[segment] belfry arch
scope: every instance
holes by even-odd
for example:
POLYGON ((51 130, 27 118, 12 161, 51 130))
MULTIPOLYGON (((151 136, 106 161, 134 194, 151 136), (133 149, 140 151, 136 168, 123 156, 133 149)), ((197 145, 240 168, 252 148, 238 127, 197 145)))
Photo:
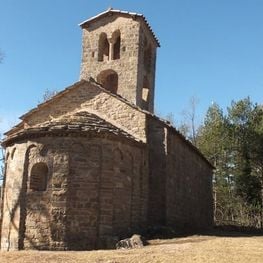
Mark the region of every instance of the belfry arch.
POLYGON ((104 88, 115 94, 117 93, 118 87, 118 73, 113 70, 109 69, 101 72, 97 77, 97 82, 101 84, 104 88))
POLYGON ((114 60, 120 59, 120 53, 121 37, 120 30, 117 30, 113 32, 111 40, 111 52, 112 56, 111 59, 114 60))
POLYGON ((98 48, 98 61, 102 61, 109 60, 109 41, 108 41, 106 33, 102 32, 104 33, 101 33, 99 37, 98 48))

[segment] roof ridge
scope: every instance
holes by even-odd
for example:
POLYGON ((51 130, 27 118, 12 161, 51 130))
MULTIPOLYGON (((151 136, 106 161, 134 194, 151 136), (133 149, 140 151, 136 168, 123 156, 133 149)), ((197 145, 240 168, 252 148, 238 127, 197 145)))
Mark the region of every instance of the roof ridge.
POLYGON ((10 141, 14 140, 17 137, 27 134, 44 131, 47 132, 74 132, 78 131, 81 132, 88 132, 107 133, 123 137, 125 138, 141 144, 146 144, 144 142, 127 131, 119 127, 95 113, 85 110, 81 110, 76 112, 72 115, 68 114, 63 115, 64 118, 55 119, 41 123, 38 125, 32 127, 28 127, 21 130, 5 138, 2 143, 6 145, 10 141), (70 115, 76 117, 76 120, 67 118, 65 118, 70 115), (82 113, 82 116, 77 114, 82 113))
POLYGON ((132 12, 115 9, 112 9, 111 7, 106 10, 88 19, 87 19, 80 23, 78 25, 82 27, 83 26, 86 24, 95 20, 98 18, 107 14, 113 13, 127 15, 138 17, 141 17, 145 23, 149 30, 152 34, 153 37, 156 42, 158 47, 160 47, 160 42, 157 37, 153 31, 153 30, 146 18, 143 14, 132 12))
MULTIPOLYGON (((135 109, 141 112, 146 114, 151 117, 161 122, 167 127, 168 127, 180 136, 180 138, 186 142, 189 146, 201 156, 213 167, 213 166, 205 157, 197 147, 195 146, 181 133, 168 121, 152 113, 141 108, 124 98, 118 94, 114 94, 106 89, 100 84, 96 82, 91 76, 88 81, 83 79, 79 81, 59 92, 48 100, 44 102, 39 104, 39 105, 20 117, 20 119, 24 120, 24 118, 28 116, 42 107, 54 100, 54 99, 59 97, 80 85, 84 83, 90 83, 94 85, 111 96, 116 98, 116 99, 120 100, 135 109)), ((18 126, 24 123, 22 122, 13 127, 13 128, 4 134, 8 136, 9 132, 10 132, 18 126)), ((120 128, 119 127, 113 124, 111 124, 118 128, 120 128)), ((94 115, 96 115, 95 112, 94 115)))

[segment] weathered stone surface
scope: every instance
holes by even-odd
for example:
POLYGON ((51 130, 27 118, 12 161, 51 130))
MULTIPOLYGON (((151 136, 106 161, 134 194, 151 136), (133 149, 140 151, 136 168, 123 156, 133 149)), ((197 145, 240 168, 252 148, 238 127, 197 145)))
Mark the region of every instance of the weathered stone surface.
MULTIPOLYGON (((121 12, 108 12, 83 25, 83 56, 81 68, 81 80, 22 116, 22 122, 6 133, 4 144, 6 149, 5 174, 2 195, 0 230, 2 250, 30 249, 73 250, 83 250, 99 248, 112 248, 116 241, 149 226, 158 225, 203 228, 211 225, 213 216, 212 201, 212 167, 196 148, 187 141, 172 127, 152 114, 154 97, 154 84, 156 49, 158 44, 143 15, 132 15, 121 12), (90 77, 100 81, 105 87, 91 80, 90 77), (111 74, 106 77, 104 70, 111 74)), ((140 246, 142 241, 135 235, 123 245, 128 246, 140 246)))
POLYGON ((147 120, 148 128, 149 158, 149 199, 148 222, 152 225, 161 225, 174 226, 177 228, 186 228, 201 229, 212 225, 213 221, 212 179, 212 167, 204 157, 188 142, 176 130, 165 123, 149 115, 147 120))
POLYGON ((116 249, 129 249, 140 248, 144 246, 142 239, 140 235, 135 234, 130 238, 128 238, 118 241, 116 245, 116 249))
POLYGON ((98 77, 100 73, 110 69, 118 74, 118 94, 142 108, 146 109, 153 112, 154 96, 155 65, 156 57, 156 48, 159 44, 153 36, 151 31, 143 18, 137 15, 135 20, 132 16, 119 12, 109 11, 109 15, 103 16, 98 19, 82 24, 83 34, 82 43, 83 49, 81 71, 81 79, 88 79, 92 76, 95 80, 99 81, 98 77), (103 61, 99 61, 99 47, 98 42, 100 34, 105 34, 109 43, 109 54, 104 54, 103 61), (110 53, 114 40, 114 35, 116 31, 120 32, 121 45, 119 59, 113 59, 110 53), (143 96, 143 90, 145 87, 148 91, 148 100, 144 103, 143 96), (146 58, 144 57, 145 49, 150 48, 150 55, 146 58), (149 61, 147 68, 145 60, 149 61), (147 78, 147 85, 145 80, 147 78))
MULTIPOLYGON (((139 208, 146 202, 147 195, 139 199, 135 197, 143 191, 143 187, 137 188, 140 179, 147 175, 147 167, 140 169, 145 161, 144 146, 139 147, 130 143, 122 143, 99 137, 88 138, 76 136, 72 137, 41 137, 29 142, 21 142, 16 147, 16 152, 24 151, 24 161, 13 163, 15 156, 7 161, 7 186, 5 190, 8 197, 5 201, 4 214, 2 225, 2 249, 16 249, 20 243, 20 248, 43 249, 95 249, 100 242, 100 236, 109 236, 124 235, 126 231, 136 225, 143 225, 146 221, 146 210, 142 212, 139 208), (34 164, 40 162, 48 164, 48 172, 47 191, 39 192, 30 190, 30 172, 34 164), (14 242, 3 239, 10 234, 10 224, 9 209, 14 209, 14 217, 12 221, 18 220, 15 226, 21 231, 13 231, 14 242), (16 183, 21 200, 10 204, 10 200, 15 200, 15 188, 9 189, 16 183), (43 157, 40 152, 44 145, 49 145, 49 154, 43 157), (10 165, 17 176, 12 177, 10 165), (24 178, 27 183, 16 181, 24 178), (132 161, 135 157, 137 161, 136 165, 132 161), (124 211, 128 216, 124 217, 124 211), (20 169, 25 166, 25 170, 20 169)), ((13 151, 13 147, 7 147, 7 151, 13 151)))

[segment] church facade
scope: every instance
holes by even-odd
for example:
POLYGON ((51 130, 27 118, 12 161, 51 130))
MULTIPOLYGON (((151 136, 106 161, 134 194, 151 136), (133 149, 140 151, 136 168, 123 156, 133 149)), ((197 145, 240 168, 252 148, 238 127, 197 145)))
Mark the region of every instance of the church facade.
POLYGON ((1 250, 34 249, 67 250, 83 250, 109 247, 112 242, 148 227, 159 225, 181 228, 205 228, 213 225, 212 177, 213 167, 198 150, 167 122, 154 115, 154 89, 156 52, 159 42, 144 16, 139 14, 110 9, 80 24, 83 33, 81 74, 80 80, 22 116, 19 124, 7 132, 3 144, 6 150, 5 173, 2 195, 1 216, 1 250))

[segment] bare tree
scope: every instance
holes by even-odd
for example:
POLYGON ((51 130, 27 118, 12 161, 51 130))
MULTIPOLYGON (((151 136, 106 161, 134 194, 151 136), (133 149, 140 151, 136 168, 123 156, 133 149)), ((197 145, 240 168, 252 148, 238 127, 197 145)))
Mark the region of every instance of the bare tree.
POLYGON ((187 138, 191 137, 190 136, 190 128, 189 124, 186 123, 182 121, 180 125, 179 127, 178 125, 178 128, 179 132, 187 138))
POLYGON ((43 100, 39 102, 44 102, 50 99, 55 96, 58 92, 56 90, 52 90, 46 89, 44 92, 42 99, 43 100))
POLYGON ((175 126, 175 121, 176 123, 174 115, 172 112, 169 113, 163 118, 168 121, 169 121, 171 125, 175 126))
POLYGON ((182 111, 183 117, 184 115, 185 120, 184 124, 181 125, 183 129, 182 130, 182 131, 187 134, 183 134, 190 139, 195 146, 196 144, 197 127, 196 122, 196 109, 199 102, 199 100, 197 97, 193 96, 192 96, 189 101, 189 105, 186 109, 182 111))

